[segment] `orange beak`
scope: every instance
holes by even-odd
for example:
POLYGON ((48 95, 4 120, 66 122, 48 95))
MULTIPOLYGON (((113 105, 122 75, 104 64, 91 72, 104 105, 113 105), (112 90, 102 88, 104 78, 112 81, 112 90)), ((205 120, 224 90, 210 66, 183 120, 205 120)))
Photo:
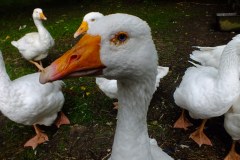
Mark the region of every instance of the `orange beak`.
POLYGON ((47 19, 43 13, 40 13, 40 19, 44 20, 48 20, 47 19))
POLYGON ((86 33, 88 29, 88 23, 85 21, 83 21, 78 29, 74 34, 74 38, 76 38, 80 35, 86 33))
POLYGON ((100 47, 101 37, 99 36, 94 36, 87 34, 85 34, 75 46, 64 54, 59 58, 56 60, 41 73, 39 81, 43 84, 49 82, 54 81, 60 79, 71 77, 78 77, 96 75, 100 75, 105 67, 102 63, 100 59, 100 47))

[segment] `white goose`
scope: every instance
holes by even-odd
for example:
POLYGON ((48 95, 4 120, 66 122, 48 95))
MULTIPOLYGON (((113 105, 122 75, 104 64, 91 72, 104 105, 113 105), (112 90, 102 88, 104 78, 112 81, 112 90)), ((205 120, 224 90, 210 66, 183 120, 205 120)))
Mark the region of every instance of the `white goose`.
MULTIPOLYGON (((214 68, 215 67, 201 66, 191 67, 187 69, 180 85, 176 90, 174 94, 175 103, 182 108, 188 110, 192 118, 199 119, 204 119, 204 120, 199 129, 190 136, 194 141, 200 145, 205 144, 212 145, 211 142, 203 132, 203 129, 207 119, 210 118, 220 116, 227 112, 229 109, 239 97, 240 93, 239 69, 240 63, 239 59, 240 43, 240 39, 236 38, 229 42, 222 53, 218 69, 214 68)), ((179 123, 185 124, 184 119, 181 115, 180 119, 174 124, 179 123)))
POLYGON ((240 159, 240 155, 236 153, 235 148, 235 144, 237 140, 240 140, 240 96, 238 99, 226 114, 225 113, 224 120, 224 127, 227 132, 232 138, 233 141, 231 149, 227 156, 226 156, 224 160, 236 160, 240 159))
POLYGON ((158 60, 155 46, 153 42, 150 29, 146 22, 143 21, 137 17, 125 14, 114 14, 112 15, 105 16, 96 22, 72 49, 66 52, 63 56, 56 60, 41 73, 40 80, 41 84, 66 77, 76 77, 81 76, 100 75, 103 77, 117 80, 119 105, 117 126, 110 160, 168 160, 173 159, 163 152, 154 139, 149 138, 147 126, 147 113, 150 102, 155 89, 155 81, 157 73, 158 60))
MULTIPOLYGON (((111 80, 104 78, 99 78, 96 78, 96 83, 101 90, 110 98, 115 99, 117 99, 117 81, 115 80, 111 80)), ((85 15, 81 24, 77 31, 75 32, 74 37, 75 38, 82 34, 85 34, 90 27, 91 29, 91 25, 104 16, 102 13, 96 12, 91 12, 85 15)), ((158 66, 157 70, 158 72, 156 79, 155 90, 157 90, 158 85, 159 87, 160 79, 167 75, 168 71, 169 71, 169 67, 166 67, 158 66)), ((117 109, 118 107, 118 103, 116 102, 114 102, 114 109, 117 109)))
POLYGON ((50 34, 43 25, 42 22, 42 20, 46 20, 47 19, 44 15, 41 8, 37 8, 35 9, 34 10, 32 15, 33 19, 33 20, 37 28, 38 32, 35 32, 29 33, 24 36, 17 41, 12 41, 11 44, 16 47, 24 58, 35 65, 39 70, 43 70, 42 63, 41 65, 41 60, 47 57, 48 55, 48 50, 52 47, 54 46, 54 41, 51 35, 50 34), (36 62, 34 61, 40 61, 40 65, 36 62))
MULTIPOLYGON (((37 128, 37 124, 49 126, 54 122, 56 118, 58 113, 61 109, 64 103, 64 98, 63 94, 61 90, 63 83, 62 81, 56 81, 52 83, 47 83, 43 85, 39 82, 39 77, 40 73, 29 74, 27 75, 11 81, 6 71, 1 51, 0 52, 0 111, 7 117, 16 123, 20 123, 26 125, 34 125, 34 127, 37 135, 24 144, 24 146, 31 146, 33 149, 37 147, 37 145, 44 142, 48 140, 48 136, 40 131, 42 130, 37 128)), ((61 118, 55 123, 58 127, 62 124, 68 124, 69 122, 62 112, 61 118)))

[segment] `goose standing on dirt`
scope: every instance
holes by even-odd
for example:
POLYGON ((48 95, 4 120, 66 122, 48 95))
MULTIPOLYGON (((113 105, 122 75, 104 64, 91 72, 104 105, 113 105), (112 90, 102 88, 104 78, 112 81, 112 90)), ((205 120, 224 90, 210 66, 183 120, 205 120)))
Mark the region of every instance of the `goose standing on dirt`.
POLYGON ((101 76, 110 79, 117 79, 119 105, 117 125, 112 151, 110 159, 115 160, 172 160, 157 144, 155 140, 149 138, 147 124, 147 111, 155 89, 155 81, 157 73, 158 60, 156 48, 153 42, 150 29, 146 22, 137 17, 125 14, 114 14, 103 17, 95 23, 72 49, 68 51, 61 57, 56 60, 41 73, 40 82, 44 83, 67 77, 92 76, 101 76))
MULTIPOLYGON (((100 89, 104 92, 106 96, 113 99, 117 99, 117 81, 115 80, 110 80, 105 78, 99 77, 97 78, 96 79, 96 83, 100 89)), ((90 27, 91 29, 91 25, 104 16, 102 13, 96 12, 91 12, 85 15, 81 24, 77 31, 75 32, 74 37, 75 38, 82 34, 85 34, 90 27)), ((158 72, 156 79, 155 89, 156 91, 158 86, 159 88, 160 79, 167 75, 168 71, 169 71, 169 67, 166 67, 158 66, 157 70, 158 72)), ((118 109, 118 103, 116 102, 114 102, 114 109, 118 109)))
MULTIPOLYGON (((52 83, 47 83, 43 85, 39 82, 39 77, 40 73, 35 73, 27 75, 11 81, 6 71, 1 51, 0 52, 0 111, 7 117, 14 122, 19 123, 26 125, 33 125, 37 135, 24 144, 24 146, 29 146, 35 149, 37 145, 49 140, 48 139, 48 136, 41 131, 41 130, 37 128, 37 124, 49 126, 54 122, 56 118, 58 113, 61 109, 64 103, 64 98, 62 90, 63 81, 56 81, 52 83)), ((62 112, 60 117, 55 123, 58 127, 62 124, 69 124, 69 121, 62 112)))
MULTIPOLYGON (((203 132, 204 125, 209 118, 220 116, 227 112, 229 109, 239 97, 240 93, 239 69, 240 63, 239 57, 240 47, 240 39, 234 37, 227 45, 224 49, 221 57, 218 69, 213 67, 196 65, 196 67, 191 67, 187 69, 185 73, 179 86, 174 93, 175 103, 180 107, 189 111, 190 116, 195 119, 203 119, 202 123, 198 130, 191 134, 191 138, 197 143, 201 146, 203 144, 212 145, 211 141, 208 138, 203 132)), ((181 115, 180 118, 176 123, 182 124, 183 127, 185 122, 181 115)))
POLYGON ((35 8, 32 15, 34 22, 34 23, 37 28, 38 32, 35 32, 29 33, 24 36, 17 41, 12 41, 11 44, 16 47, 24 58, 35 65, 36 65, 37 68, 42 71, 43 69, 42 65, 41 60, 47 57, 49 49, 54 46, 54 41, 52 37, 45 27, 43 26, 42 21, 47 19, 40 8, 35 8), (38 61, 39 61, 39 63, 35 62, 38 61))

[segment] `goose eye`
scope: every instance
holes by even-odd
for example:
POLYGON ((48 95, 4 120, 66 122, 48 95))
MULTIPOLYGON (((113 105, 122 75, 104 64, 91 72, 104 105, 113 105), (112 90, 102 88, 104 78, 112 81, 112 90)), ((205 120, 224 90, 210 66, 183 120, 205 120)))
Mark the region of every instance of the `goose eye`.
POLYGON ((96 21, 94 20, 96 19, 91 19, 92 22, 96 21))
POLYGON ((125 43, 128 38, 128 34, 124 32, 120 32, 116 34, 111 40, 112 43, 116 45, 120 45, 124 43, 124 41, 125 43))
POLYGON ((124 33, 122 33, 117 36, 117 37, 120 42, 124 42, 127 38, 127 35, 124 33))

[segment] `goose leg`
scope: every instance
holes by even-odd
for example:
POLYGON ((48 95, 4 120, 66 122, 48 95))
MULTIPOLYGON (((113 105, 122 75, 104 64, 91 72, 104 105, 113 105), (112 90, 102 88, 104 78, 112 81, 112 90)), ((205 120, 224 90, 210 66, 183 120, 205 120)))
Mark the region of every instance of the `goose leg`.
POLYGON ((61 110, 60 114, 59 118, 58 116, 56 123, 55 121, 55 124, 58 128, 62 125, 66 124, 70 124, 70 121, 69 120, 63 112, 61 110))
POLYGON ((228 154, 224 159, 225 160, 240 160, 240 155, 236 153, 235 148, 236 141, 234 140, 232 144, 232 146, 230 152, 228 154))
POLYGON ((36 136, 35 136, 29 140, 24 144, 24 147, 32 147, 34 150, 38 145, 39 144, 43 143, 47 141, 48 141, 48 136, 46 134, 42 133, 42 132, 39 128, 38 129, 36 125, 33 125, 36 133, 36 136))
POLYGON ((43 67, 42 62, 40 59, 39 63, 41 67, 43 67))
POLYGON ((118 102, 115 102, 113 103, 114 107, 113 109, 118 109, 118 102))
POLYGON ((181 128, 185 130, 187 130, 187 127, 192 126, 192 125, 189 121, 185 116, 184 114, 185 110, 183 109, 182 108, 182 112, 180 117, 179 118, 174 124, 173 128, 181 128))
POLYGON ((29 62, 35 65, 41 72, 45 70, 44 69, 41 64, 42 63, 38 64, 37 62, 30 60, 29 61, 29 62))
POLYGON ((204 119, 202 123, 198 129, 194 132, 191 134, 189 138, 193 139, 197 144, 201 147, 202 144, 211 145, 212 147, 212 144, 209 138, 205 135, 203 131, 205 124, 207 121, 207 119, 204 119))

